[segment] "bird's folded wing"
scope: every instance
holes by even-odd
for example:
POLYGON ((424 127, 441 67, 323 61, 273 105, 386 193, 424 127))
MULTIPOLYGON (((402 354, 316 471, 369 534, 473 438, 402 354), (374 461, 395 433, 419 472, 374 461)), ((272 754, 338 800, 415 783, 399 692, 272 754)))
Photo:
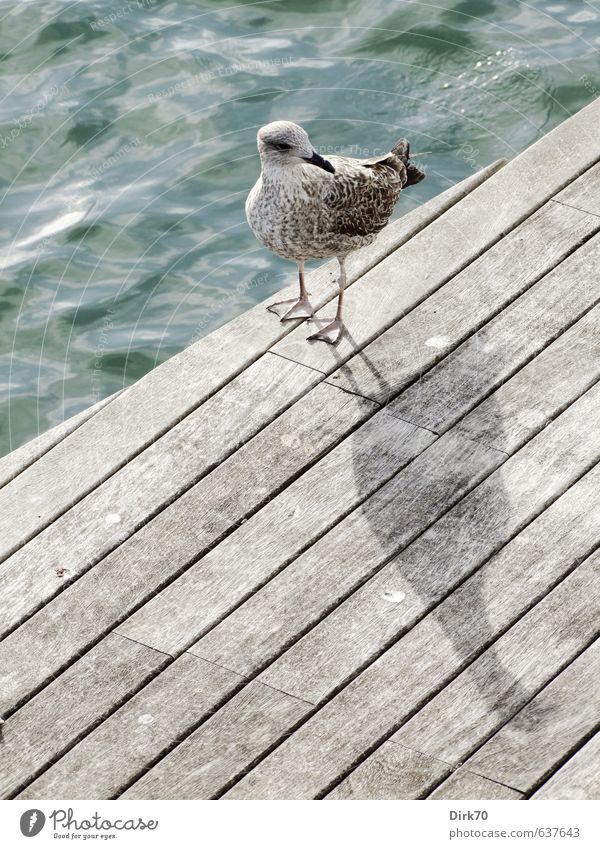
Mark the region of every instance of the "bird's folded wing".
POLYGON ((332 213, 328 223, 331 232, 352 236, 365 236, 379 232, 388 222, 406 179, 404 166, 397 170, 386 163, 386 158, 374 162, 368 161, 351 167, 336 169, 336 177, 328 183, 323 200, 332 213))

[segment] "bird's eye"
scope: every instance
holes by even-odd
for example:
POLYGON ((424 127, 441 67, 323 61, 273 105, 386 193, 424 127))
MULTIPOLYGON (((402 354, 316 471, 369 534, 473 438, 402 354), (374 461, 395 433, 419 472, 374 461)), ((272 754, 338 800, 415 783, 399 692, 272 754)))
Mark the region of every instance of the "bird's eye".
POLYGON ((292 145, 287 143, 272 143, 272 145, 275 149, 280 150, 288 150, 292 148, 292 145))

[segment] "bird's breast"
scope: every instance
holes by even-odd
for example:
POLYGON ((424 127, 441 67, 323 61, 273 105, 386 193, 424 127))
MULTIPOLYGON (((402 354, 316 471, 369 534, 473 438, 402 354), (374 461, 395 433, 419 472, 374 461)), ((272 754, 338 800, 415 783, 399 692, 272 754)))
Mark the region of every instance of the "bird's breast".
POLYGON ((276 181, 265 181, 261 176, 249 194, 246 203, 246 216, 249 224, 256 237, 268 248, 274 252, 287 258, 302 258, 303 245, 312 238, 317 223, 313 217, 307 216, 306 212, 310 205, 310 194, 300 180, 287 181, 284 186, 276 181))

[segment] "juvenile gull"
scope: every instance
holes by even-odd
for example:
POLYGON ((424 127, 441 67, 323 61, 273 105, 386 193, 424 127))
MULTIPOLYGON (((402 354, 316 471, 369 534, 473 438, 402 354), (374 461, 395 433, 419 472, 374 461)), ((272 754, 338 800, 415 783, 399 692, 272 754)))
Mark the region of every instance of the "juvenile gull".
POLYGON ((340 265, 338 303, 335 318, 318 321, 321 329, 307 338, 336 343, 343 333, 342 313, 344 289, 346 282, 345 259, 349 253, 373 242, 379 232, 387 223, 403 187, 419 182, 426 175, 409 160, 409 142, 401 138, 387 155, 365 159, 336 156, 325 159, 315 151, 305 130, 293 122, 277 121, 262 127, 256 136, 262 167, 261 175, 249 194, 245 206, 248 223, 259 241, 277 255, 294 261, 298 264, 300 290, 298 299, 271 304, 268 308, 283 320, 312 317, 314 311, 305 288, 304 265, 306 261, 336 256, 340 265))

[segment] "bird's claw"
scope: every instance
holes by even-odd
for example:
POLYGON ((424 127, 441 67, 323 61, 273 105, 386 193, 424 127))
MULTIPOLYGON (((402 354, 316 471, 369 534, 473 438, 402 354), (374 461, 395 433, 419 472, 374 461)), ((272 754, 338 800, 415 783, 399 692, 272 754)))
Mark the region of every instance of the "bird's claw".
POLYGON ((320 328, 316 332, 307 337, 308 340, 315 340, 324 341, 330 344, 334 344, 338 342, 342 335, 344 330, 343 322, 339 319, 329 320, 331 319, 316 319, 311 322, 311 324, 320 328))
POLYGON ((298 298, 274 303, 267 306, 267 310, 277 315, 281 321, 296 319, 308 319, 313 316, 314 310, 308 298, 298 298))

